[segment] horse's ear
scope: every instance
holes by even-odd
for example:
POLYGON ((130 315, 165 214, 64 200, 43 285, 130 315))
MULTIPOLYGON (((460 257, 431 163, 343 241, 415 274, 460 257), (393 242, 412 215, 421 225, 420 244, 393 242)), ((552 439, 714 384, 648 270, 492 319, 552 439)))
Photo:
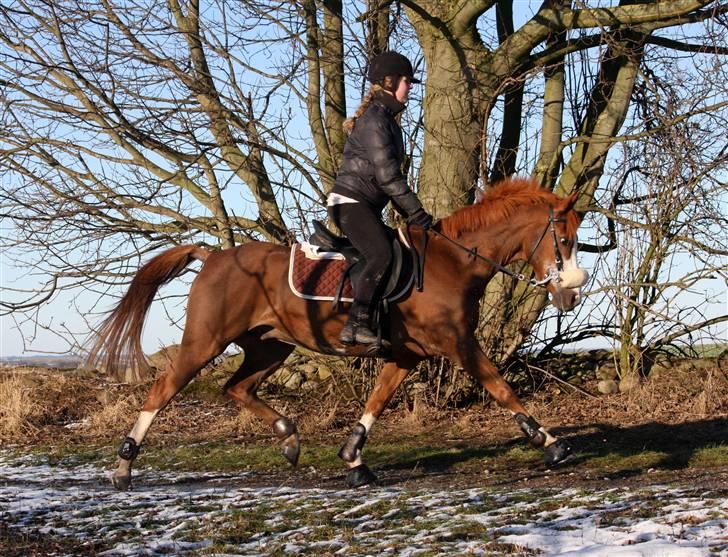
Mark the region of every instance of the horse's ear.
POLYGON ((577 191, 562 199, 555 208, 555 213, 557 217, 564 217, 572 211, 576 217, 577 227, 582 221, 584 216, 583 212, 576 209, 580 196, 578 191, 577 191))
POLYGON ((556 208, 556 213, 559 215, 564 215, 570 211, 573 210, 576 204, 579 199, 579 192, 577 191, 564 198, 561 199, 556 208))

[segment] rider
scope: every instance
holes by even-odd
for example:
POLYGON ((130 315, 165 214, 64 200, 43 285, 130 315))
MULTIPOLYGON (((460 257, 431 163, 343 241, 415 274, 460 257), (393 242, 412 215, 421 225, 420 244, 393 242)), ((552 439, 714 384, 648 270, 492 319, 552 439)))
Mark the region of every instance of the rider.
POLYGON ((390 239, 382 219, 382 211, 389 200, 399 213, 407 217, 407 222, 427 228, 431 226, 433 219, 423 208, 415 193, 408 186, 402 170, 405 155, 402 131, 394 117, 405 108, 411 86, 421 81, 414 77, 412 64, 407 58, 397 52, 385 52, 372 59, 367 78, 373 84, 354 115, 343 124, 349 135, 344 150, 342 164, 327 202, 329 215, 333 221, 364 257, 364 268, 355 287, 355 298, 349 313, 349 318, 338 339, 345 345, 362 344, 367 345, 377 343, 377 334, 373 331, 372 316, 382 295, 392 258, 390 239))

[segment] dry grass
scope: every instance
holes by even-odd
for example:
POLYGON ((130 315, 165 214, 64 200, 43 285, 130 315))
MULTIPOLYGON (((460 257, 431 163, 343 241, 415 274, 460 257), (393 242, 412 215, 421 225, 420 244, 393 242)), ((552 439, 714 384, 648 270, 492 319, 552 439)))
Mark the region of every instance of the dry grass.
POLYGON ((301 416, 298 424, 300 432, 305 435, 316 434, 329 429, 336 421, 340 405, 338 400, 325 401, 319 406, 308 413, 301 416))
POLYGON ((706 375, 702 392, 695 398, 694 405, 694 412, 700 415, 709 416, 726 410, 728 405, 728 379, 725 373, 717 369, 710 369, 706 375))
POLYGON ((58 438, 69 436, 85 438, 106 437, 130 426, 139 411, 142 399, 139 388, 109 383, 97 376, 85 376, 70 372, 36 368, 16 368, 6 371, 0 371, 0 439, 10 439, 17 442, 21 433, 26 436, 25 442, 50 436, 58 438))
POLYGON ((419 433, 426 429, 426 423, 428 422, 428 418, 435 410, 434 408, 428 405, 421 393, 417 393, 413 398, 411 408, 408 408, 402 421, 407 430, 415 433, 419 433))
MULTIPOLYGON (((606 396, 597 394, 591 399, 582 394, 557 385, 553 385, 528 398, 525 402, 527 409, 537 417, 542 417, 544 423, 558 424, 581 422, 613 422, 625 425, 651 421, 669 423, 717 418, 728 414, 728 374, 717 366, 709 367, 680 366, 658 376, 649 378, 630 391, 606 396), (561 392, 554 397, 556 390, 561 392)), ((584 386, 588 391, 596 392, 596 382, 584 386)))
POLYGON ((16 373, 0 376, 0 439, 6 440, 11 439, 20 434, 34 434, 38 429, 31 421, 32 417, 39 413, 40 405, 33 397, 34 388, 24 377, 16 373))
POLYGON ((712 418, 728 412, 728 378, 725 372, 717 367, 708 368, 688 367, 676 367, 670 374, 664 374, 646 381, 623 397, 623 406, 620 411, 654 420, 694 420, 712 418))
MULTIPOLYGON (((91 410, 84 421, 84 432, 93 435, 104 435, 111 431, 117 430, 120 426, 130 428, 140 409, 141 405, 138 397, 134 393, 120 396, 113 401, 110 400, 91 410)), ((110 399, 113 397, 106 397, 110 399)))
MULTIPOLYGON (((123 437, 133 425, 151 384, 125 385, 110 383, 102 377, 35 369, 0 370, 0 440, 29 443, 51 440, 74 442, 105 441, 123 437)), ((546 427, 611 423, 623 426, 652 422, 669 424, 719 418, 728 415, 728 376, 719 366, 694 368, 680 366, 649 380, 631 392, 590 398, 554 384, 524 399, 526 407, 546 427)), ((432 384, 400 398, 400 403, 387 410, 375 426, 378 433, 401 437, 403 431, 414 436, 425 433, 448 438, 486 437, 491 441, 512 439, 520 433, 506 411, 491 401, 460 409, 442 409, 431 402, 432 384)), ((209 382, 183 392, 160 414, 150 432, 154 436, 196 436, 208 440, 271 435, 270 429, 262 421, 221 394, 219 385, 209 382)), ((300 431, 308 438, 328 439, 332 435, 345 435, 361 415, 363 407, 338 395, 324 384, 327 394, 316 391, 294 393, 264 392, 260 395, 280 412, 297 422, 300 431)), ((595 382, 584 385, 587 390, 596 391, 595 382)))

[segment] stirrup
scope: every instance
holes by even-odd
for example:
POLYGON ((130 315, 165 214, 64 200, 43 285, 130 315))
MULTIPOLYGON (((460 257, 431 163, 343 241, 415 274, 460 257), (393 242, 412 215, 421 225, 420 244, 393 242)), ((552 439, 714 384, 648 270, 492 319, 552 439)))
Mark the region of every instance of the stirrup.
POLYGON ((373 344, 378 343, 380 337, 373 331, 369 327, 365 326, 356 326, 353 333, 353 337, 355 344, 364 345, 369 345, 373 344), (363 328, 365 337, 364 338, 360 337, 363 328))
POLYGON ((369 344, 365 350, 365 354, 369 356, 388 357, 391 355, 391 343, 385 339, 381 339, 380 341, 369 344))

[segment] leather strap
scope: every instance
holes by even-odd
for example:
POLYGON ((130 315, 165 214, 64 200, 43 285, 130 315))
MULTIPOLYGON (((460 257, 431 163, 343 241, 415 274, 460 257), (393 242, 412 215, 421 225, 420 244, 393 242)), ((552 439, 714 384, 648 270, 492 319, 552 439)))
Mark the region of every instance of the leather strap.
POLYGON ((332 304, 334 310, 338 311, 341 303, 341 299, 346 279, 357 262, 355 261, 348 265, 342 274, 337 286, 332 304))
POLYGON ((416 287, 418 291, 422 291, 424 287, 424 274, 426 254, 429 234, 427 229, 423 229, 423 233, 421 239, 421 260, 418 269, 416 287))

